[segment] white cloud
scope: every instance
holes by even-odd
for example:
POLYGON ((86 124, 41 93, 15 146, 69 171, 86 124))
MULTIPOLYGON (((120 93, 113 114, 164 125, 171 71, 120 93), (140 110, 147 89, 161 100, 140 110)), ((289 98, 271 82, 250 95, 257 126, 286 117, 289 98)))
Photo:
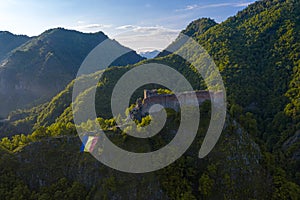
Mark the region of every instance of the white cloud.
POLYGON ((177 33, 181 30, 173 29, 166 28, 162 26, 146 26, 128 25, 123 25, 125 26, 120 26, 115 28, 115 29, 120 30, 125 30, 126 32, 129 31, 137 33, 157 34, 166 33, 177 33))
POLYGON ((197 5, 190 5, 186 6, 185 10, 192 10, 198 7, 197 5))
POLYGON ((80 20, 76 22, 79 24, 84 24, 85 22, 80 20))
POLYGON ((65 28, 73 29, 83 32, 96 32, 104 29, 108 29, 112 27, 112 25, 110 24, 103 24, 93 23, 87 24, 86 22, 82 21, 77 21, 77 25, 73 26, 68 26, 65 28))
POLYGON ((235 5, 233 6, 236 7, 245 7, 253 3, 254 3, 254 1, 252 2, 238 3, 235 5))
POLYGON ((122 26, 116 27, 117 30, 128 30, 133 28, 136 26, 130 25, 124 25, 122 26))
POLYGON ((181 30, 167 28, 162 26, 145 26, 130 25, 126 25, 118 27, 114 29, 124 31, 112 37, 122 44, 139 52, 155 50, 161 50, 167 47, 171 42, 175 40, 178 35, 180 31, 181 30))
POLYGON ((103 28, 109 28, 113 26, 109 24, 105 25, 107 24, 84 24, 86 25, 82 25, 76 26, 76 28, 81 29, 88 29, 103 28))
POLYGON ((254 3, 253 0, 252 2, 238 3, 222 3, 208 4, 204 5, 202 4, 196 5, 198 4, 190 5, 186 6, 185 8, 176 10, 177 11, 186 11, 200 9, 212 8, 225 7, 243 7, 247 6, 252 3, 254 3))

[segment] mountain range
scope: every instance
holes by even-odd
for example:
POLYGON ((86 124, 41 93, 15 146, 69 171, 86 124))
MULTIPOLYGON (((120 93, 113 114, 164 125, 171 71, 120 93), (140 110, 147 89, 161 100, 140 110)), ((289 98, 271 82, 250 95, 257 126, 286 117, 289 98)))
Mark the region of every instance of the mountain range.
MULTIPOLYGON (((9 114, 8 121, 0 124, 0 172, 0 179, 5 184, 0 184, 0 199, 12 199, 17 193, 27 199, 53 199, 57 198, 80 199, 295 199, 299 199, 300 187, 300 72, 300 2, 296 0, 264 0, 256 2, 219 24, 212 19, 202 18, 191 22, 182 33, 191 37, 196 41, 211 55, 220 71, 226 88, 228 105, 225 126, 219 141, 211 153, 203 159, 198 159, 197 154, 207 130, 210 114, 210 104, 205 104, 200 107, 201 119, 197 136, 193 144, 181 158, 166 168, 150 173, 135 175, 115 171, 98 162, 89 154, 79 152, 80 141, 73 122, 72 93, 74 82, 71 77, 57 88, 59 92, 50 100, 30 108, 14 111, 9 114)), ((165 50, 153 59, 144 60, 139 56, 125 66, 112 66, 104 72, 97 86, 96 101, 97 122, 102 126, 108 136, 119 146, 141 152, 156 150, 170 142, 172 133, 176 132, 180 118, 180 113, 168 111, 168 124, 155 138, 139 140, 125 134, 115 126, 115 121, 111 118, 110 103, 112 90, 121 76, 130 70, 142 64, 153 63, 165 64, 177 70, 190 82, 194 89, 207 89, 206 85, 196 72, 192 65, 178 56, 165 50)), ((142 95, 144 88, 158 88, 162 86, 150 84, 140 88, 132 95, 131 104, 142 95)), ((32 52, 43 51, 32 44, 27 46, 32 40, 38 42, 33 38, 14 51, 24 51, 30 47, 32 52)), ((82 102, 91 95, 89 87, 77 98, 75 103, 82 102)), ((16 63, 14 53, 10 53, 3 66, 9 68, 9 62, 16 63)), ((75 58, 64 49, 59 52, 66 57, 61 64, 75 58)), ((99 78, 100 71, 81 78, 80 81, 99 78)), ((54 32, 74 32, 60 29, 48 30, 42 35, 54 32)), ((93 127, 94 121, 89 121, 80 125, 87 128, 93 127)), ((88 35, 102 40, 105 36, 101 33, 88 35)), ((65 45, 65 35, 60 39, 59 45, 65 45)), ((35 57, 23 56, 33 63, 35 57)), ((178 45, 179 37, 170 47, 178 45)), ((14 68, 23 69, 19 62, 14 68)), ((191 54, 200 62, 201 58, 191 54)), ((187 51, 193 47, 185 46, 187 51)), ((34 75, 41 69, 37 67, 34 75)), ((90 47, 97 43, 92 42, 90 47)))
MULTIPOLYGON (((66 86, 70 81, 74 79, 81 64, 90 51, 100 43, 108 38, 104 33, 100 32, 89 34, 83 33, 76 31, 59 28, 46 31, 37 37, 29 38, 25 36, 18 36, 5 32, 0 34, 0 41, 5 40, 7 44, 2 43, 5 48, 0 53, 8 56, 2 60, 0 70, 0 100, 1 98, 0 113, 0 117, 6 117, 8 113, 14 110, 22 108, 27 108, 48 101, 66 86)), ((114 62, 113 65, 123 65, 132 64, 144 59, 133 51, 131 51, 114 62)))
POLYGON ((152 50, 154 51, 147 51, 139 53, 142 57, 144 57, 148 59, 154 58, 161 52, 157 50, 152 50))

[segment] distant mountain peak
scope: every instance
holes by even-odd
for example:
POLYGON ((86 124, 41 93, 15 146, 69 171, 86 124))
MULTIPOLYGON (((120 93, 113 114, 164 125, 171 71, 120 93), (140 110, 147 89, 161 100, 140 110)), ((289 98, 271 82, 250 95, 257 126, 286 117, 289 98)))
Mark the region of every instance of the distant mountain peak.
POLYGON ((151 51, 147 51, 141 52, 138 54, 145 58, 150 59, 155 57, 161 52, 158 50, 153 50, 151 51))
POLYGON ((7 57, 12 50, 18 47, 23 44, 29 40, 31 38, 25 35, 16 35, 8 31, 0 31, 0 62, 7 57))
POLYGON ((0 34, 6 34, 13 35, 11 32, 7 31, 0 31, 0 34))
POLYGON ((108 38, 108 36, 101 31, 100 31, 93 33, 86 33, 71 29, 67 29, 59 27, 58 28, 54 28, 47 30, 38 36, 38 37, 42 36, 53 36, 51 35, 58 36, 65 36, 69 34, 76 35, 92 35, 96 36, 98 35, 102 37, 108 38))
POLYGON ((0 31, 0 34, 4 34, 17 36, 24 37, 28 37, 28 38, 30 37, 22 34, 14 34, 8 31, 0 31))

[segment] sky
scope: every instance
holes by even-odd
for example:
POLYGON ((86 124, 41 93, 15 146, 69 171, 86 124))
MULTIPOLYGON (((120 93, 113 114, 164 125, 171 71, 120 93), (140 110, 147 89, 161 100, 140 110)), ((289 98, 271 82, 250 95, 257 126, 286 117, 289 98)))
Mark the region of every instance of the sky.
POLYGON ((161 50, 168 46, 177 36, 191 21, 204 17, 210 17, 219 23, 234 15, 251 3, 253 3, 253 0, 155 0, 72 0, 0 0, 0 30, 5 31, 9 31, 15 34, 23 34, 31 36, 35 36, 51 28, 62 27, 69 29, 73 29, 84 32, 95 32, 102 31, 111 38, 115 39, 122 44, 139 52, 148 51, 156 49, 161 50))

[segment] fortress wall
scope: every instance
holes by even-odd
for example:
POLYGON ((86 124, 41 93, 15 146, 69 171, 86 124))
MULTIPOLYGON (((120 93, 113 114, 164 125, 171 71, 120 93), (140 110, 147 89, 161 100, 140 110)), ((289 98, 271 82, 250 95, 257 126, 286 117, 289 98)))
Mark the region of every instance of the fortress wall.
MULTIPOLYGON (((180 107, 179 102, 175 94, 157 94, 155 90, 151 90, 153 91, 144 91, 144 97, 142 105, 142 113, 144 114, 149 111, 150 107, 155 104, 159 104, 166 108, 171 108, 175 110, 175 111, 179 111, 180 107)), ((183 103, 183 105, 192 106, 197 106, 201 105, 204 101, 213 99, 212 100, 215 102, 219 101, 217 100, 223 97, 223 96, 222 92, 217 93, 219 92, 200 91, 196 91, 195 93, 198 101, 195 102, 193 96, 194 93, 190 92, 186 92, 180 93, 179 92, 178 97, 183 103)))
POLYGON ((219 91, 221 92, 217 92, 211 93, 213 101, 217 104, 221 104, 221 100, 223 99, 223 92, 219 91))
POLYGON ((144 113, 149 112, 149 110, 152 105, 159 104, 166 108, 172 108, 177 111, 179 110, 179 104, 177 99, 175 95, 173 94, 169 95, 163 95, 151 96, 143 100, 142 111, 144 113))

